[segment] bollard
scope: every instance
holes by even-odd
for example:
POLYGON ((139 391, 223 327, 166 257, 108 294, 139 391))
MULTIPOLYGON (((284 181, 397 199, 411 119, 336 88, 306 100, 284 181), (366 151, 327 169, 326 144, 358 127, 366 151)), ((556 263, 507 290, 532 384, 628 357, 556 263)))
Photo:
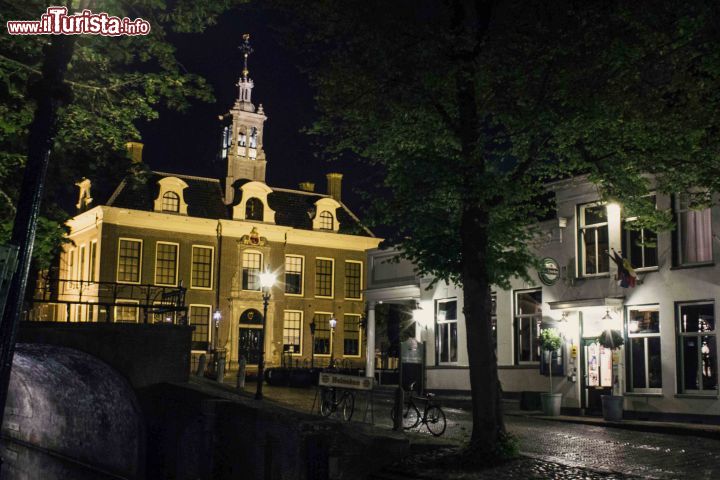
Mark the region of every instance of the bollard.
POLYGON ((225 370, 225 358, 220 358, 222 359, 218 360, 217 367, 217 380, 219 383, 223 383, 225 370))
POLYGON ((247 362, 244 356, 241 356, 238 362, 237 385, 236 384, 237 389, 244 389, 245 384, 246 366, 247 362))
POLYGON ((395 414, 393 420, 393 430, 397 431, 402 429, 403 419, 404 397, 404 393, 402 387, 398 386, 395 391, 394 402, 394 410, 395 414))
POLYGON ((207 363, 207 359, 206 354, 201 354, 199 358, 197 370, 195 374, 197 377, 203 376, 206 366, 207 363))

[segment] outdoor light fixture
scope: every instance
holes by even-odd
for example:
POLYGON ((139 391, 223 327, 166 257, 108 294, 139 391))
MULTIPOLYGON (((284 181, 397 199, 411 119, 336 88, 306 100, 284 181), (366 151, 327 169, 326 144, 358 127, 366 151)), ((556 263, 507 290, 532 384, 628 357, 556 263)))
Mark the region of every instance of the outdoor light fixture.
POLYGON ((255 399, 262 400, 263 396, 262 392, 264 372, 264 349, 265 341, 266 321, 268 306, 271 295, 271 290, 276 280, 276 275, 267 268, 265 271, 259 275, 263 302, 263 311, 261 335, 259 341, 260 350, 258 364, 258 375, 255 399))
POLYGON ((334 367, 334 360, 333 356, 334 350, 333 348, 334 334, 335 327, 337 326, 337 320, 334 315, 328 320, 331 331, 330 336, 330 354, 329 367, 332 368, 334 367))
POLYGON ((221 313, 219 309, 216 309, 214 313, 213 314, 213 318, 215 322, 216 327, 218 326, 221 319, 221 313))
POLYGON ((213 347, 213 351, 217 350, 219 330, 219 326, 222 316, 218 307, 213 314, 214 326, 213 347))

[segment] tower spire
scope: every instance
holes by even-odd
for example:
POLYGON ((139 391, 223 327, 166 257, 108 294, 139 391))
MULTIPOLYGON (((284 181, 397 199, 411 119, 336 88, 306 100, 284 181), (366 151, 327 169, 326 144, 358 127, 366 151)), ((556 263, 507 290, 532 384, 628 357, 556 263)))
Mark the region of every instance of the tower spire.
POLYGON ((249 74, 248 65, 248 59, 249 55, 253 53, 254 50, 250 44, 250 34, 246 33, 242 35, 243 43, 238 47, 243 54, 244 61, 244 65, 242 73, 243 74, 243 78, 247 79, 249 74))

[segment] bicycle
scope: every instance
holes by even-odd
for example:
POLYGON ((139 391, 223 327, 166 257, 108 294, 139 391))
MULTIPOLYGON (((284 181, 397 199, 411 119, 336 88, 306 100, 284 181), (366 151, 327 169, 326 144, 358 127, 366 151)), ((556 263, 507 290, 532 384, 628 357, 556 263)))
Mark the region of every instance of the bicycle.
MULTIPOLYGON (((437 437, 442 435, 446 428, 447 424, 445 415, 439 404, 434 399, 435 395, 431 393, 426 393, 424 399, 420 397, 413 397, 412 393, 414 386, 414 382, 410 386, 407 398, 404 403, 402 417, 403 429, 411 429, 417 427, 420 423, 424 424, 432 435, 437 437), (425 405, 421 416, 420 411, 413 398, 425 400, 425 405)), ((396 414, 394 406, 391 411, 391 417, 394 423, 396 414)))
POLYGON ((328 417, 333 413, 337 411, 341 411, 343 420, 350 421, 354 412, 354 394, 348 390, 343 390, 338 400, 336 388, 331 387, 322 389, 321 393, 320 408, 320 414, 323 416, 328 417))

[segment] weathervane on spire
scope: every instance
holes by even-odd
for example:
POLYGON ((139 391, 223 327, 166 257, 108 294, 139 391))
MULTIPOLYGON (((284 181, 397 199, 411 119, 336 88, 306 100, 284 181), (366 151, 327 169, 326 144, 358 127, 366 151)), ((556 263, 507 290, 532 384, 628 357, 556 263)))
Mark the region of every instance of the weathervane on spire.
POLYGON ((247 79, 249 73, 248 66, 248 59, 249 55, 253 53, 253 49, 250 43, 250 34, 246 33, 242 37, 244 42, 238 47, 243 54, 244 60, 244 67, 242 73, 243 77, 247 79))

